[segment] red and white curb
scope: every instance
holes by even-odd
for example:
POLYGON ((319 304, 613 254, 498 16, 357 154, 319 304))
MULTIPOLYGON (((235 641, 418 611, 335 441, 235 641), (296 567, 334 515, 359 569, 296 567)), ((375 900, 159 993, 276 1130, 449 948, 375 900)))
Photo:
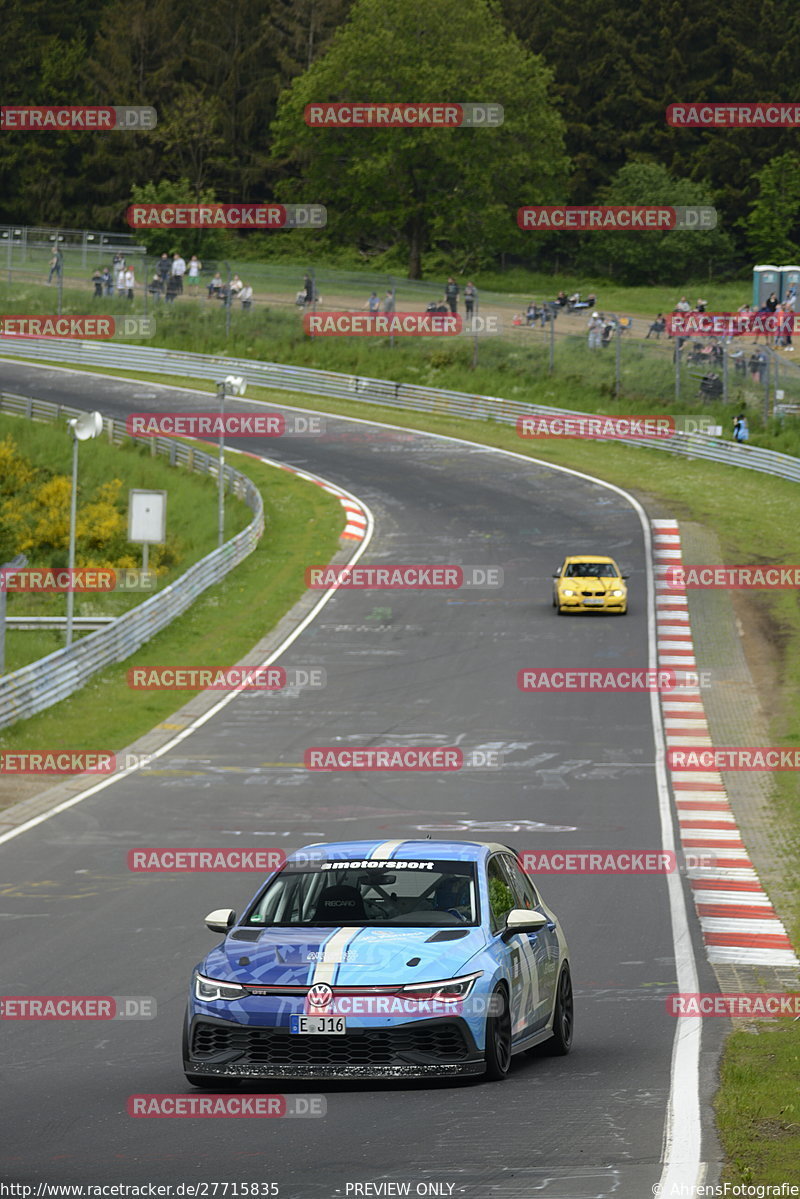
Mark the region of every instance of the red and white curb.
MULTIPOLYGON (((339 498, 346 515, 346 526, 339 539, 359 541, 363 540, 366 534, 368 526, 368 519, 365 510, 354 497, 325 480, 308 472, 282 463, 271 462, 288 473, 317 485, 327 492, 339 498)), ((272 461, 262 459, 260 455, 247 451, 233 451, 242 453, 246 456, 250 456, 262 461, 272 461)))
POLYGON ((341 539, 361 541, 364 537, 367 527, 367 517, 363 509, 354 498, 330 484, 322 483, 321 485, 325 491, 339 498, 346 515, 346 527, 341 535, 341 539))
MULTIPOLYGON (((800 967, 785 928, 760 883, 737 826, 721 773, 712 770, 684 771, 669 771, 684 851, 697 856, 706 855, 713 865, 689 868, 694 899, 710 963, 800 967)), ((666 577, 667 568, 681 564, 682 554, 678 522, 656 519, 652 522, 655 575, 658 666, 697 672, 685 587, 675 587, 666 577)), ((667 748, 712 746, 701 691, 693 686, 660 692, 667 748)))

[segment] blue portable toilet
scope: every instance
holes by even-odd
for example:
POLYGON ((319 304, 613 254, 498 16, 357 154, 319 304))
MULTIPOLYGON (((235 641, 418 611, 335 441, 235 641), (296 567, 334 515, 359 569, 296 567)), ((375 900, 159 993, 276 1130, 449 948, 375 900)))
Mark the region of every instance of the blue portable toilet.
POLYGON ((774 291, 781 298, 781 268, 773 265, 756 265, 753 270, 753 294, 752 307, 757 311, 761 309, 769 295, 774 291))
POLYGON ((796 266, 783 266, 779 268, 781 279, 781 288, 779 295, 781 301, 785 301, 788 297, 790 289, 794 286, 796 293, 800 293, 800 267, 796 266))

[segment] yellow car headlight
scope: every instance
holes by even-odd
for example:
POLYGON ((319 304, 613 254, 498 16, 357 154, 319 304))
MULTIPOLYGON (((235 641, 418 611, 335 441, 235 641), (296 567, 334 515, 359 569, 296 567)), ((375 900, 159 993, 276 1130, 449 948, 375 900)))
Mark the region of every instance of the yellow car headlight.
POLYGON ((563 595, 566 596, 573 596, 577 593, 573 590, 569 589, 564 589, 563 591, 563 595))
POLYGON ((622 597, 625 593, 623 589, 616 589, 611 592, 612 597, 622 597))

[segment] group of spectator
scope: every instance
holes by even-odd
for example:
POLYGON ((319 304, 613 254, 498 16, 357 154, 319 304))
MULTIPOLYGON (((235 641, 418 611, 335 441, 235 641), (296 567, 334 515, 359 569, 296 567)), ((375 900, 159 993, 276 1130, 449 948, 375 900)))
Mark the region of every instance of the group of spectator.
MULTIPOLYGON (((434 301, 427 305, 426 311, 430 312, 457 315, 458 311, 458 301, 461 294, 461 289, 454 277, 449 276, 445 286, 443 298, 439 301, 434 301)), ((470 324, 474 315, 478 301, 478 291, 473 282, 468 280, 463 291, 465 314, 470 324)))
POLYGON ((208 298, 216 298, 226 302, 231 302, 238 298, 243 309, 248 310, 252 307, 253 297, 253 288, 249 285, 245 285, 238 275, 234 274, 229 284, 223 281, 221 274, 217 270, 207 286, 208 298))
POLYGON ((115 294, 133 300, 136 284, 134 266, 126 263, 125 258, 120 254, 115 254, 112 262, 111 267, 96 268, 92 275, 95 299, 105 296, 113 297, 115 294))
POLYGON ((558 294, 554 302, 560 309, 565 309, 569 312, 580 311, 588 308, 593 310, 597 304, 597 295, 592 291, 584 300, 578 290, 569 297, 562 289, 558 294))
MULTIPOLYGON (((190 294, 196 294, 203 265, 197 255, 192 255, 188 263, 179 252, 174 252, 171 257, 164 251, 157 261, 155 270, 147 286, 147 294, 155 301, 163 300, 167 303, 173 303, 177 297, 184 294, 184 282, 188 287, 190 294)), ((95 298, 119 296, 133 301, 137 284, 133 264, 128 264, 121 253, 116 253, 110 267, 96 268, 91 277, 95 298)), ((208 297, 225 300, 239 298, 242 308, 248 309, 252 306, 253 289, 242 282, 238 275, 234 275, 229 285, 223 281, 218 270, 207 286, 208 297)), ((61 272, 61 265, 54 266, 51 262, 51 274, 61 272)))
POLYGON ((196 255, 192 255, 188 265, 180 253, 175 251, 171 259, 167 252, 162 253, 157 263, 155 271, 148 285, 148 294, 156 301, 163 298, 165 302, 173 303, 184 292, 184 277, 193 293, 198 287, 202 263, 196 255))
POLYGON ((395 297, 393 289, 388 289, 382 302, 375 290, 371 292, 363 308, 371 313, 393 313, 395 310, 395 297))

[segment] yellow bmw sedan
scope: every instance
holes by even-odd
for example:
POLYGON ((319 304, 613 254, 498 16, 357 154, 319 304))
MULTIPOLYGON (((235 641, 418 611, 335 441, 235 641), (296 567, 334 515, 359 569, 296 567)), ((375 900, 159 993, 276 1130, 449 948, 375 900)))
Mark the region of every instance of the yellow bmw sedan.
POLYGON ((554 576, 553 585, 553 604, 560 616, 569 611, 590 611, 595 610, 625 614, 627 610, 627 596, 626 575, 622 575, 620 569, 612 558, 599 555, 579 555, 566 557, 554 576))

